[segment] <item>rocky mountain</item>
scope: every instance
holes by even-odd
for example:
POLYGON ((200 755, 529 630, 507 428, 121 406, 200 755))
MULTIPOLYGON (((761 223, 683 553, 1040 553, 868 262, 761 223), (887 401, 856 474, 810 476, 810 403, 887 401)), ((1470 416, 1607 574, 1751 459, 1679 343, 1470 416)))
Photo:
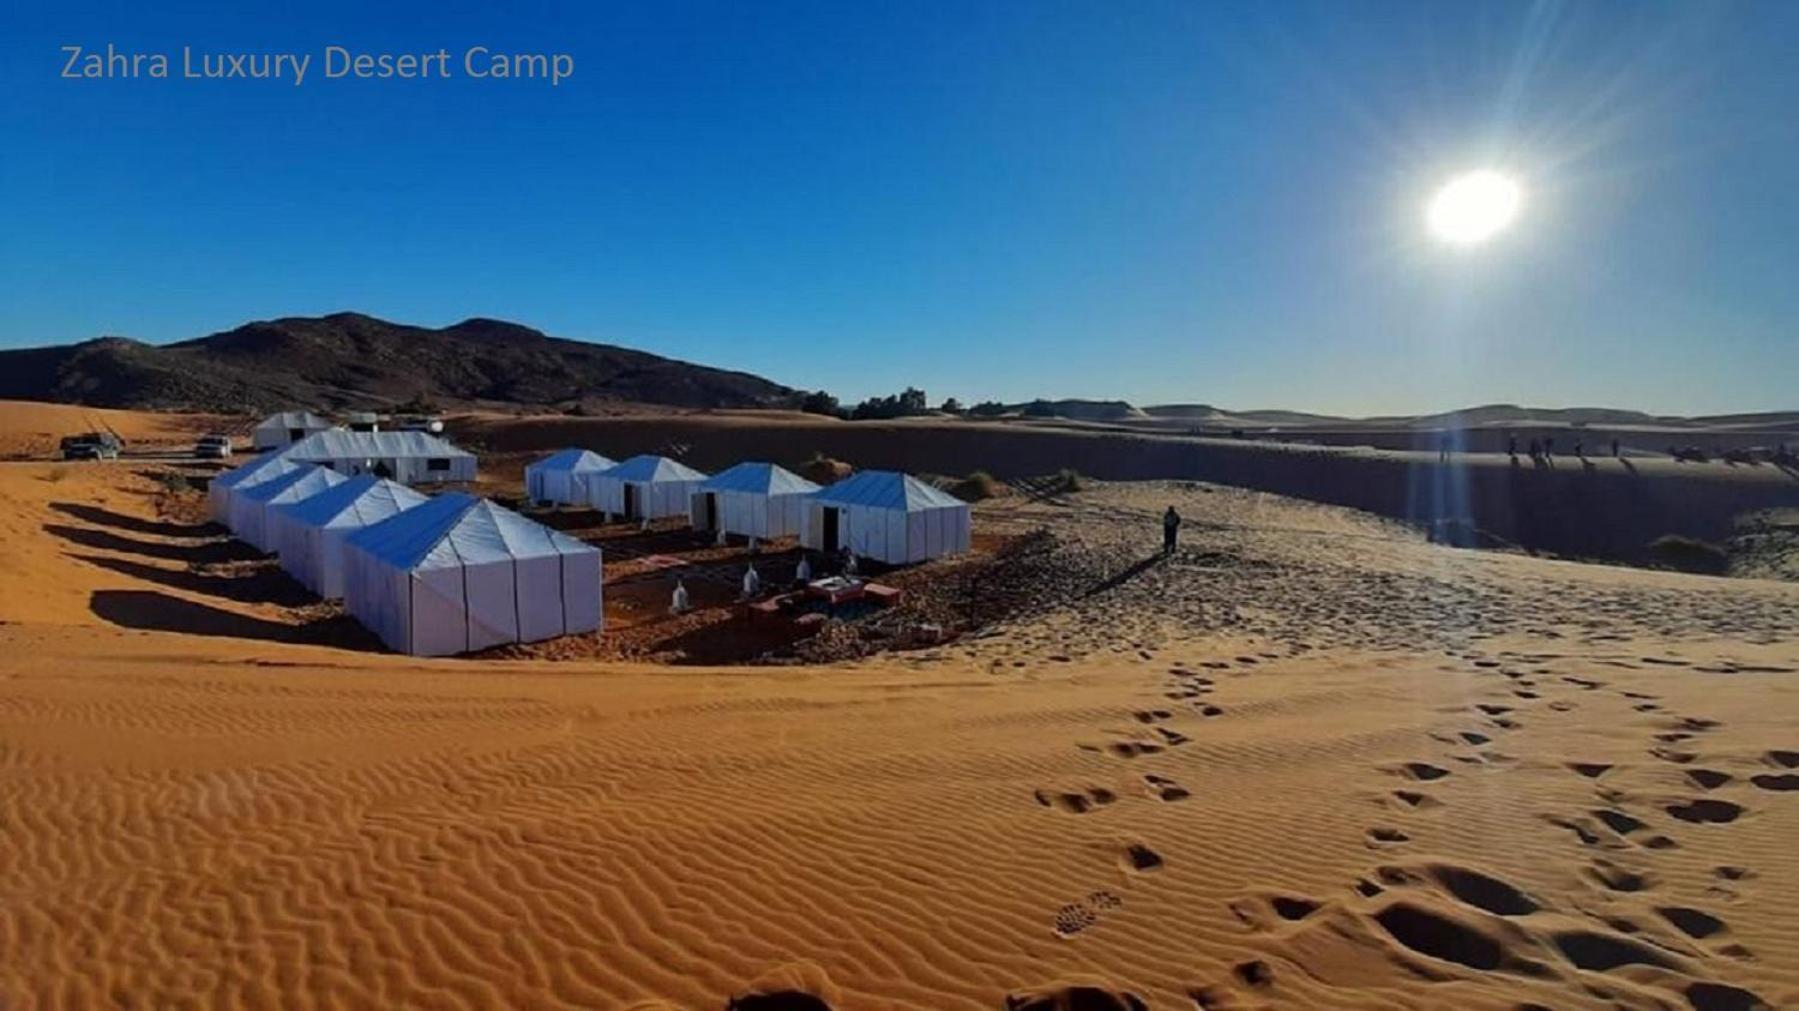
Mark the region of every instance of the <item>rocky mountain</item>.
POLYGON ((205 337, 160 346, 111 336, 72 345, 0 351, 0 399, 26 399, 122 408, 263 411, 295 406, 378 409, 419 401, 440 405, 565 405, 586 401, 613 401, 695 408, 786 407, 796 392, 752 374, 706 367, 622 347, 556 338, 516 323, 476 318, 439 329, 394 323, 351 312, 319 317, 296 317, 254 322, 205 337))

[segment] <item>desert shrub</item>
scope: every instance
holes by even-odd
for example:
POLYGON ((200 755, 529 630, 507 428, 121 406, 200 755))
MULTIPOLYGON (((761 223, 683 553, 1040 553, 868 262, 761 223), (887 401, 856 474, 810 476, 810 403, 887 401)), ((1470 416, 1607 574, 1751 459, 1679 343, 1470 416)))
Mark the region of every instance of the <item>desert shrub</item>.
POLYGON ((1077 471, 1071 468, 1062 468, 1054 477, 1053 487, 1055 491, 1063 493, 1072 493, 1081 491, 1085 486, 1085 478, 1077 471))
POLYGON ((961 480, 953 483, 949 489, 950 493, 966 502, 979 502, 1006 494, 1008 488, 984 470, 977 470, 961 480))
POLYGON ((69 468, 62 466, 57 466, 49 469, 44 478, 47 481, 54 483, 60 482, 66 479, 69 475, 69 468))
POLYGON ((827 486, 853 474, 853 467, 847 463, 830 457, 821 452, 815 452, 799 466, 798 473, 804 478, 822 486, 827 486))
POLYGON ((173 494, 181 494, 192 490, 192 484, 185 475, 171 471, 161 471, 153 475, 153 480, 166 492, 173 494))
POLYGON ((1657 538, 1648 545, 1648 553, 1656 563, 1681 571, 1704 574, 1720 574, 1728 569, 1728 556, 1724 549, 1717 545, 1684 535, 1668 534, 1657 538))

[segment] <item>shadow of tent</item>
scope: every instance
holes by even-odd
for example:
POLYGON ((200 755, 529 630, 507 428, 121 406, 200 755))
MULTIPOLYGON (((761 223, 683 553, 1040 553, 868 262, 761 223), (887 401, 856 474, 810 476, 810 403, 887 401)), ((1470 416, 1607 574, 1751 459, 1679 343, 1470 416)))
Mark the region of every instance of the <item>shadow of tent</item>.
POLYGON ((90 610, 98 617, 116 626, 137 630, 174 632, 183 634, 329 646, 374 651, 381 649, 379 642, 346 615, 304 625, 293 625, 240 614, 157 591, 125 590, 97 590, 90 596, 90 610))
POLYGON ((71 557, 118 573, 171 588, 243 603, 300 606, 313 602, 316 598, 281 569, 274 567, 261 567, 246 575, 234 576, 207 575, 186 570, 174 570, 127 559, 76 553, 71 557))
POLYGON ((223 527, 214 523, 186 524, 146 519, 87 504, 55 501, 48 506, 55 511, 79 520, 99 526, 109 527, 129 533, 161 537, 185 537, 192 538, 220 536, 226 533, 223 527))
POLYGON ((138 539, 103 530, 59 524, 47 523, 42 526, 45 532, 86 548, 112 551, 192 564, 253 560, 264 556, 249 545, 233 540, 214 540, 196 544, 173 543, 138 539))

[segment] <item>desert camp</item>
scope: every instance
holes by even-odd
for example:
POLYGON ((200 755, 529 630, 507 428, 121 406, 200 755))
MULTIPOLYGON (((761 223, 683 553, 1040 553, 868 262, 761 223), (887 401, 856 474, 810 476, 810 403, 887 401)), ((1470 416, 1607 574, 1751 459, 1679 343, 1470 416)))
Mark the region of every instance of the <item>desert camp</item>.
POLYGON ((0 25, 0 1011, 1799 1011, 1799 59, 1799 2, 1515 1, 435 4, 10 4, 0 25), (488 49, 553 74, 470 75, 488 49))

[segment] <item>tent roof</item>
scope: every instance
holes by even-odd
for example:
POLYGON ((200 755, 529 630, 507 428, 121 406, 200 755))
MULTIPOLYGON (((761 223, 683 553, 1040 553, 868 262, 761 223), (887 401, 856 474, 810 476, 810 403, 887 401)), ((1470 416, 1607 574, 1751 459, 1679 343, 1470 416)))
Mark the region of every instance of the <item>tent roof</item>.
POLYGON ((617 466, 615 461, 589 450, 576 448, 567 448, 554 453, 526 466, 526 471, 560 471, 575 472, 602 471, 617 466))
POLYGON ((484 563, 564 555, 598 553, 598 549, 482 499, 461 492, 448 492, 372 525, 350 536, 349 542, 390 566, 407 571, 459 567, 484 563))
POLYGON ((212 486, 231 488, 247 483, 257 483, 296 469, 300 464, 288 459, 283 449, 265 453, 213 479, 212 486))
POLYGON ((818 492, 816 501, 832 505, 859 505, 877 508, 912 511, 937 508, 967 506, 962 501, 907 474, 888 471, 861 471, 818 492))
POLYGON ((313 433, 291 445, 285 452, 291 458, 304 461, 318 460, 433 457, 472 457, 469 453, 430 433, 419 431, 392 431, 362 432, 334 429, 313 433))
POLYGON ((700 486, 703 491, 729 491, 768 495, 809 494, 820 490, 818 485, 772 463, 760 462, 744 462, 735 465, 709 478, 700 486))
POLYGON ((365 526, 425 502, 429 497, 396 482, 365 474, 344 481, 308 497, 279 507, 293 517, 312 527, 329 527, 341 518, 353 521, 356 526, 365 526))
POLYGON ((328 469, 302 463, 286 473, 258 483, 246 489, 243 493, 248 500, 267 502, 291 502, 299 500, 348 480, 342 475, 328 469))
POLYGON ((601 476, 609 478, 637 483, 671 481, 704 481, 707 475, 663 456, 645 454, 632 457, 612 468, 603 472, 601 476))
POLYGON ((254 427, 258 429, 270 428, 289 429, 295 428, 318 429, 327 429, 332 426, 329 421, 307 410, 280 411, 265 418, 254 427))

